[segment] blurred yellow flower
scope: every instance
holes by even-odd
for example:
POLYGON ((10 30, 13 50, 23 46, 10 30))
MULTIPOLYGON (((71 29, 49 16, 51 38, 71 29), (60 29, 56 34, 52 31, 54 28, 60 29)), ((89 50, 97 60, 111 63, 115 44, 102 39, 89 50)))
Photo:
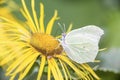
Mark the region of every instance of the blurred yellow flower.
MULTIPOLYGON (((9 76, 10 76, 10 80, 14 80, 17 75, 18 75, 18 80, 23 80, 28 74, 30 70, 36 61, 39 60, 40 62, 39 69, 37 77, 37 80, 40 80, 42 77, 44 70, 45 72, 45 67, 47 67, 47 80, 51 80, 53 78, 56 80, 69 80, 73 79, 90 80, 99 79, 99 78, 90 67, 86 64, 79 64, 74 62, 70 59, 67 56, 65 52, 63 52, 63 49, 61 45, 59 45, 59 41, 58 41, 55 36, 54 38, 51 34, 54 22, 59 18, 57 16, 58 14, 56 9, 54 15, 48 23, 45 30, 44 19, 44 7, 42 3, 40 3, 40 15, 39 20, 35 9, 35 5, 34 0, 31 0, 31 4, 32 12, 33 16, 32 17, 28 9, 24 0, 20 0, 22 1, 23 8, 20 9, 21 12, 26 19, 27 20, 23 23, 22 21, 14 20, 9 20, 9 18, 6 18, 2 16, 0 16, 1 21, 0 22, 0 66, 2 66, 6 71, 6 75, 9 76)), ((71 27, 69 27, 68 31, 69 31, 71 27)))
POLYGON ((2 4, 7 1, 5 0, 0 0, 0 4, 2 4))
POLYGON ((19 7, 15 4, 16 3, 12 1, 14 0, 8 0, 10 1, 6 0, 0 0, 0 15, 1 16, 5 17, 9 19, 14 20, 14 18, 12 14, 10 13, 14 10, 17 10, 18 8, 19 7), (1 5, 5 5, 3 6, 1 6, 1 5), (5 3, 6 5, 3 4, 5 3))
POLYGON ((8 8, 4 7, 3 7, 1 8, 0 9, 0 16, 6 17, 6 18, 14 20, 12 19, 14 19, 11 13, 8 8))

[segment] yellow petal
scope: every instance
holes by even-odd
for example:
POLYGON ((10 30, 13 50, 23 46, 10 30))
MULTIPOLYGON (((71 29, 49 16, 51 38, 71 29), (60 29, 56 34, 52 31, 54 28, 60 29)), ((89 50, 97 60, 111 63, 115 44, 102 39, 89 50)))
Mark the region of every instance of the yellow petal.
MULTIPOLYGON (((9 9, 5 7, 1 8, 0 9, 0 16, 6 17, 7 18, 11 20, 15 20, 12 14, 11 14, 9 9)), ((1 0, 3 1, 5 0, 1 0)))
POLYGON ((18 79, 21 80, 25 77, 30 70, 34 63, 37 57, 27 66, 27 67, 23 73, 21 73, 18 79))
POLYGON ((35 2, 34 4, 35 0, 31 0, 31 3, 33 15, 36 26, 38 32, 40 30, 39 27, 39 25, 36 12, 35 7, 35 2))
POLYGON ((26 53, 22 55, 17 59, 8 67, 6 75, 10 74, 17 66, 23 62, 23 60, 27 59, 26 58, 31 56, 32 52, 30 51, 29 50, 29 49, 25 51, 26 53), (26 52, 27 51, 29 52, 26 52))
POLYGON ((47 80, 51 80, 51 71, 49 66, 48 68, 48 75, 47 80))
POLYGON ((40 80, 42 75, 45 64, 46 60, 46 58, 43 54, 41 57, 41 61, 40 68, 38 73, 37 80, 40 80))
POLYGON ((99 49, 99 51, 103 51, 108 49, 106 48, 101 48, 103 49, 99 49))
MULTIPOLYGON (((12 53, 8 55, 2 60, 1 60, 0 64, 1 66, 6 64, 7 63, 11 60, 14 59, 15 55, 16 57, 15 53, 12 53)), ((9 53, 10 53, 10 52, 9 51, 9 53)))
POLYGON ((54 23, 57 18, 57 14, 58 14, 56 9, 54 15, 47 25, 46 32, 46 34, 51 34, 53 26, 54 23))
POLYGON ((40 29, 41 33, 43 33, 45 32, 44 23, 44 7, 42 3, 40 3, 40 20, 39 18, 40 23, 40 27, 41 31, 40 29))
POLYGON ((82 64, 83 67, 88 71, 98 80, 100 80, 100 79, 95 73, 89 66, 89 65, 86 64, 82 64))
MULTIPOLYGON (((73 80, 71 78, 71 76, 66 64, 64 62, 63 65, 69 78, 69 80, 73 80)), ((62 62, 62 61, 61 60, 61 62, 62 62)))
POLYGON ((64 74, 65 76, 65 80, 69 80, 68 79, 67 71, 66 71, 64 66, 61 60, 59 60, 60 63, 64 74))
POLYGON ((30 33, 29 32, 24 26, 20 24, 16 21, 13 21, 8 19, 1 16, 0 15, 0 19, 4 20, 6 22, 2 23, 4 22, 0 22, 1 26, 2 24, 1 29, 3 27, 8 29, 6 30, 10 30, 17 33, 19 32, 26 36, 26 37, 30 37, 30 33))
POLYGON ((35 26, 34 21, 33 21, 31 16, 26 6, 25 1, 26 0, 22 0, 23 9, 25 10, 22 10, 22 13, 27 15, 24 17, 28 20, 29 26, 34 34, 35 31, 36 33, 37 31, 37 30, 35 26))
POLYGON ((26 69, 27 66, 33 61, 35 61, 33 60, 37 58, 39 54, 37 53, 32 53, 34 54, 30 56, 25 59, 17 68, 12 74, 12 75, 17 74, 25 69, 26 69))
POLYGON ((77 68, 67 57, 63 56, 56 56, 59 58, 69 65, 76 73, 77 74, 82 78, 86 79, 86 74, 82 71, 77 68))
POLYGON ((72 28, 72 24, 70 24, 66 33, 70 32, 72 28))
POLYGON ((55 59, 51 58, 51 60, 50 60, 52 64, 53 64, 55 69, 56 69, 57 72, 60 80, 63 80, 63 77, 59 68, 57 63, 56 63, 55 59))
POLYGON ((14 79, 16 75, 12 75, 10 78, 10 80, 14 80, 14 79))
POLYGON ((54 65, 50 62, 52 61, 48 60, 48 66, 50 69, 55 79, 55 80, 59 80, 59 77, 57 72, 55 68, 54 69, 54 65))

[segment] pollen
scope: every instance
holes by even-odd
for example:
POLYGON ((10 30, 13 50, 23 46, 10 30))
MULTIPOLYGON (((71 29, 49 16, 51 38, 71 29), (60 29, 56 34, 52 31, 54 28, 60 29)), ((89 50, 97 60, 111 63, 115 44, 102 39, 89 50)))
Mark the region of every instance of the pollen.
POLYGON ((54 37, 48 34, 42 33, 34 33, 31 38, 30 43, 36 50, 47 56, 51 56, 55 54, 60 54, 63 50, 62 46, 61 46, 59 41, 54 37))

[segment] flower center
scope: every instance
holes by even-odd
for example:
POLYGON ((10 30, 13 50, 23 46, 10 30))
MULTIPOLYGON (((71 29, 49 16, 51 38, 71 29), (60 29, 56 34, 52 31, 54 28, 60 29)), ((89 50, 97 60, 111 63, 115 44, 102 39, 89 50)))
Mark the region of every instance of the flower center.
POLYGON ((63 50, 62 46, 60 45, 59 41, 52 36, 47 34, 41 33, 34 33, 31 38, 30 43, 36 50, 47 56, 51 56, 55 54, 60 54, 63 50))

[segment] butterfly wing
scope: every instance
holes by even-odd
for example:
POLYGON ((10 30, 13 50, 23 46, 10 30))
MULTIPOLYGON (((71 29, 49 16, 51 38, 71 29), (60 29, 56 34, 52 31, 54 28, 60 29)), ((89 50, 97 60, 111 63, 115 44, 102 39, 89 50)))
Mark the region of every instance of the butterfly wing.
POLYGON ((88 26, 81 28, 73 30, 66 35, 65 39, 65 43, 64 47, 63 47, 65 51, 69 58, 70 58, 74 61, 78 63, 93 62, 98 52, 98 45, 101 35, 103 35, 104 31, 103 33, 103 30, 98 27, 91 25, 92 26, 88 26))

